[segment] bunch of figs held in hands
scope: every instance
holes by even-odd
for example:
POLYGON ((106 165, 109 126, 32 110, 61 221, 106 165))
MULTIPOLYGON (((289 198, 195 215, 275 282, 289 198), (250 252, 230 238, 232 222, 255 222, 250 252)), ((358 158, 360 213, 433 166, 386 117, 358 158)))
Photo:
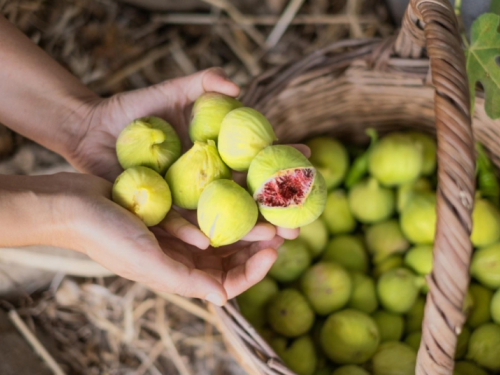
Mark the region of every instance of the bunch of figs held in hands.
MULTIPOLYGON (((416 359, 422 336, 421 332, 427 287, 426 278, 433 268, 433 246, 436 229, 436 143, 433 137, 424 133, 404 131, 388 133, 380 137, 372 128, 366 132, 372 139, 368 147, 348 146, 329 136, 318 136, 306 142, 312 152, 310 159, 315 169, 323 176, 328 192, 325 209, 319 218, 302 227, 298 239, 285 241, 278 251, 278 258, 264 279, 237 297, 238 305, 243 316, 251 323, 291 370, 300 375, 415 375, 416 359)), ((473 212, 473 228, 471 239, 474 249, 470 271, 472 279, 462 308, 467 320, 459 336, 455 357, 455 375, 475 375, 500 373, 500 212, 498 206, 500 192, 495 169, 481 145, 477 144, 478 157, 477 168, 478 191, 473 212)))
POLYGON ((197 210, 198 225, 214 247, 232 244, 245 237, 257 222, 259 213, 272 224, 286 228, 298 228, 314 222, 322 213, 326 205, 327 188, 322 172, 327 173, 328 183, 337 183, 337 172, 328 168, 320 170, 295 148, 283 145, 272 145, 277 139, 271 124, 261 113, 240 103, 237 99, 216 93, 205 93, 194 102, 189 127, 189 135, 194 145, 182 155, 180 137, 169 123, 159 117, 145 117, 134 120, 123 129, 116 142, 117 159, 125 171, 115 179, 111 199, 137 216, 149 227, 160 224, 173 206, 189 210, 197 210), (246 188, 231 179, 234 171, 247 173, 246 188))

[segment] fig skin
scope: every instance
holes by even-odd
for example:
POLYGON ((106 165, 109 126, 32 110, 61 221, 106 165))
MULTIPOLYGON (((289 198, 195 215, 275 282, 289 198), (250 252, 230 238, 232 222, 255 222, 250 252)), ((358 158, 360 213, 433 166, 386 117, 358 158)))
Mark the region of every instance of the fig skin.
POLYGON ((389 341, 399 341, 403 335, 404 329, 404 320, 402 316, 398 314, 390 313, 386 311, 382 310, 377 310, 372 316, 376 323, 380 334, 380 341, 381 343, 389 341))
POLYGON ((220 93, 208 92, 210 93, 205 93, 198 97, 193 106, 189 128, 189 134, 190 138, 193 143, 197 141, 201 142, 205 142, 208 140, 212 140, 217 143, 222 121, 229 112, 244 105, 241 102, 234 98, 220 93))
POLYGON ((472 217, 473 225, 471 236, 471 241, 475 247, 484 247, 492 244, 496 242, 500 239, 500 212, 491 202, 485 199, 476 199, 474 206, 472 217))
POLYGON ((395 313, 406 313, 411 309, 419 294, 419 287, 416 276, 412 272, 405 268, 397 268, 388 271, 381 275, 377 283, 377 292, 381 305, 388 311, 395 313))
POLYGON ((414 375, 415 373, 416 361, 417 353, 408 345, 404 343, 395 341, 392 341, 381 344, 372 359, 372 363, 373 375, 414 375))
POLYGON ((354 365, 347 365, 339 368, 334 371, 331 375, 370 375, 368 372, 361 367, 354 365))
POLYGON ((401 230, 399 222, 395 219, 391 219, 386 221, 377 223, 367 228, 365 233, 367 246, 373 256, 373 261, 376 265, 391 255, 397 253, 403 253, 408 249, 409 245, 401 230))
POLYGON ((495 244, 476 250, 473 254, 470 268, 470 272, 472 276, 485 286, 492 289, 500 288, 500 243, 495 243, 495 244))
POLYGON ((414 304, 407 313, 405 319, 405 331, 407 334, 415 332, 420 332, 422 327, 422 323, 424 315, 425 303, 425 299, 422 297, 418 297, 414 304))
POLYGON ((344 179, 349 166, 349 156, 345 147, 340 142, 333 138, 321 136, 309 140, 306 144, 311 150, 311 156, 309 159, 313 165, 323 176, 328 190, 332 189, 340 185, 344 179))
POLYGON ((434 173, 436 169, 437 161, 437 156, 436 158, 437 150, 437 144, 435 139, 429 135, 421 132, 409 132, 405 134, 410 137, 413 141, 421 145, 421 147, 423 154, 422 175, 430 175, 434 173))
POLYGON ((466 322, 470 327, 475 328, 491 320, 491 310, 490 306, 493 295, 492 291, 476 283, 472 283, 469 287, 469 292, 472 296, 473 304, 471 311, 469 313, 468 318, 466 322))
POLYGON ((433 244, 435 236, 437 219, 436 208, 436 194, 433 192, 421 192, 414 195, 405 207, 401 214, 400 221, 402 230, 406 238, 411 242, 415 244, 429 245, 433 244))
POLYGON ((265 306, 279 291, 277 283, 270 277, 267 276, 259 282, 238 296, 236 298, 242 314, 253 326, 259 328, 263 327, 266 322, 265 313, 265 306))
POLYGON ((287 339, 280 337, 273 340, 272 339, 271 346, 289 368, 291 370, 298 375, 313 375, 317 364, 317 355, 314 344, 310 336, 304 335, 293 340, 291 343, 287 343, 287 339))
POLYGON ((371 224, 386 220, 393 214, 395 207, 395 196, 392 190, 380 186, 375 178, 368 178, 359 182, 350 189, 348 196, 348 200, 350 209, 354 217, 359 221, 366 224, 371 224))
POLYGON ((293 240, 285 240, 283 244, 277 249, 278 256, 271 268, 268 274, 277 281, 285 283, 297 280, 311 264, 311 257, 306 244, 301 239, 297 239, 293 240))
POLYGON ((340 188, 329 193, 327 197, 325 208, 323 212, 322 217, 328 228, 330 233, 334 235, 351 233, 355 230, 357 223, 350 210, 346 192, 340 188))
POLYGON ((473 363, 468 361, 458 361, 460 362, 456 362, 454 370, 453 375, 488 375, 488 373, 473 363))
POLYGON ((116 151, 118 160, 123 169, 139 166, 151 168, 164 177, 166 170, 181 156, 181 145, 180 140, 176 132, 172 126, 161 118, 151 116, 136 119, 130 123, 122 130, 117 139, 116 144, 116 151))
POLYGON ((462 359, 465 355, 466 354, 471 333, 470 329, 466 326, 462 327, 462 331, 459 335, 457 339, 457 344, 454 359, 457 360, 462 359))
POLYGON ((403 259, 402 255, 398 254, 394 254, 386 258, 379 263, 375 265, 375 266, 372 271, 373 276, 378 279, 381 275, 387 271, 397 268, 402 267, 404 262, 403 259))
POLYGON ((207 185, 201 194, 198 205, 197 216, 199 226, 202 231, 210 240, 211 246, 218 247, 234 243, 242 239, 255 226, 258 216, 258 212, 257 205, 248 192, 232 180, 227 180, 221 179, 213 181, 207 185))
POLYGON ((243 172, 247 171, 252 161, 259 152, 277 140, 276 136, 272 127, 268 120, 260 113, 252 108, 244 107, 240 107, 229 112, 224 118, 221 124, 218 140, 218 147, 220 155, 223 161, 232 169, 239 172, 243 172))
POLYGON ((494 323, 485 323, 473 331, 470 337, 466 357, 467 359, 472 360, 477 364, 489 370, 494 371, 500 370, 500 357, 498 354, 498 348, 500 348, 500 326, 494 323))
POLYGON ((351 273, 352 285, 352 291, 351 296, 348 303, 348 307, 370 314, 374 312, 378 308, 378 304, 376 288, 374 280, 370 277, 364 274, 357 272, 351 273))
POLYGON ((165 217, 170 210, 172 204, 171 191, 166 181, 155 171, 146 167, 138 166, 136 167, 128 168, 117 177, 112 188, 112 200, 137 216, 149 227, 159 224, 165 217))
POLYGON ((405 338, 404 343, 408 345, 412 348, 413 348, 417 353, 419 349, 422 336, 422 332, 416 331, 411 333, 405 338))
POLYGON ((495 323, 500 324, 500 289, 498 289, 494 294, 492 298, 490 307, 491 309, 491 315, 492 319, 495 323))
POLYGON ((420 275, 425 275, 429 274, 432 270, 433 260, 433 249, 432 245, 419 245, 411 248, 405 255, 404 262, 406 266, 410 268, 415 272, 420 275))
POLYGON ((427 179, 422 177, 417 180, 406 184, 400 185, 397 190, 397 210, 400 214, 403 211, 407 204, 411 199, 414 194, 421 192, 432 191, 432 187, 431 182, 427 179))
POLYGON ((328 242, 328 231, 324 222, 320 217, 318 219, 307 225, 301 227, 300 233, 298 238, 303 241, 306 245, 309 251, 312 259, 316 258, 321 255, 325 248, 328 242))
POLYGON ((314 173, 313 181, 307 191, 303 190, 304 194, 303 200, 299 203, 281 207, 271 207, 262 202, 258 203, 260 212, 267 221, 277 226, 285 228, 298 228, 307 225, 319 218, 325 208, 327 192, 324 179, 320 173, 316 171, 307 158, 299 151, 291 146, 281 145, 269 146, 264 149, 253 159, 248 172, 247 179, 247 185, 254 199, 258 200, 259 195, 267 182, 280 176, 284 173, 302 173, 299 171, 306 171, 314 173))
POLYGON ((165 178, 172 192, 173 204, 184 209, 196 209, 198 206, 198 202, 203 189, 211 182, 218 179, 231 179, 231 172, 228 167, 224 164, 218 153, 214 141, 210 140, 206 142, 195 142, 191 149, 181 156, 169 169, 166 174, 165 178))
POLYGON ((341 265, 346 269, 350 271, 357 271, 365 273, 368 271, 368 256, 362 241, 358 237, 350 235, 342 235, 332 238, 323 254, 321 260, 326 261, 335 262, 341 265))

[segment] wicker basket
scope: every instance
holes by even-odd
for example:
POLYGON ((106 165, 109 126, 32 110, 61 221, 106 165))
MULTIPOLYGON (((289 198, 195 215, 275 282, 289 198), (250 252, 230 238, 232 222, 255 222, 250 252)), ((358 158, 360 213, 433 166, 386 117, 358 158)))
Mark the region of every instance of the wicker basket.
MULTIPOLYGON (((399 36, 387 39, 344 40, 318 51, 291 65, 270 71, 254 81, 245 94, 243 101, 264 113, 273 125, 281 142, 298 142, 318 134, 329 134, 347 142, 367 142, 364 128, 373 127, 382 133, 403 128, 413 128, 437 135, 438 149, 437 231, 434 246, 434 267, 427 280, 430 287, 426 302, 421 345, 417 358, 416 374, 452 375, 456 342, 465 320, 462 310, 462 303, 470 280, 468 270, 472 248, 470 240, 471 221, 475 184, 475 159, 469 109, 469 95, 464 56, 455 15, 448 0, 412 0, 407 10, 399 36)), ((293 374, 239 312, 235 300, 223 308, 211 307, 229 348, 243 367, 251 374, 293 374)), ((499 123, 489 119, 484 111, 483 101, 480 97, 476 102, 474 122, 474 136, 491 152, 496 166, 500 165, 500 137, 495 128, 500 129, 499 123)))

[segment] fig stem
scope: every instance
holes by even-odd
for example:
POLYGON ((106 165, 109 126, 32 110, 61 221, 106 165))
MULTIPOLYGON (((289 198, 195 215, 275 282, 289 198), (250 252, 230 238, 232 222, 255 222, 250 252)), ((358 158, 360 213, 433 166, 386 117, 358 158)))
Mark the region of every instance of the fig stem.
POLYGON ((162 130, 158 129, 151 129, 151 136, 153 143, 153 145, 160 144, 164 142, 166 138, 164 133, 162 130))

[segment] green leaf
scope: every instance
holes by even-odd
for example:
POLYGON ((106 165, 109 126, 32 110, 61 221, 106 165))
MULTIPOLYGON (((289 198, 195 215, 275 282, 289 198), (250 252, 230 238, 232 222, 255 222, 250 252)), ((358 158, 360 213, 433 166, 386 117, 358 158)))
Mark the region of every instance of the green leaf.
POLYGON ((490 6, 489 12, 495 14, 500 15, 500 0, 492 0, 490 6))
POLYGON ((500 67, 497 61, 500 61, 500 33, 497 31, 500 24, 500 16, 490 13, 486 13, 477 18, 472 25, 471 34, 471 44, 466 52, 467 70, 471 95, 471 104, 473 109, 475 96, 475 87, 477 82, 481 82, 485 92, 485 109, 488 116, 493 119, 500 118, 500 67))

